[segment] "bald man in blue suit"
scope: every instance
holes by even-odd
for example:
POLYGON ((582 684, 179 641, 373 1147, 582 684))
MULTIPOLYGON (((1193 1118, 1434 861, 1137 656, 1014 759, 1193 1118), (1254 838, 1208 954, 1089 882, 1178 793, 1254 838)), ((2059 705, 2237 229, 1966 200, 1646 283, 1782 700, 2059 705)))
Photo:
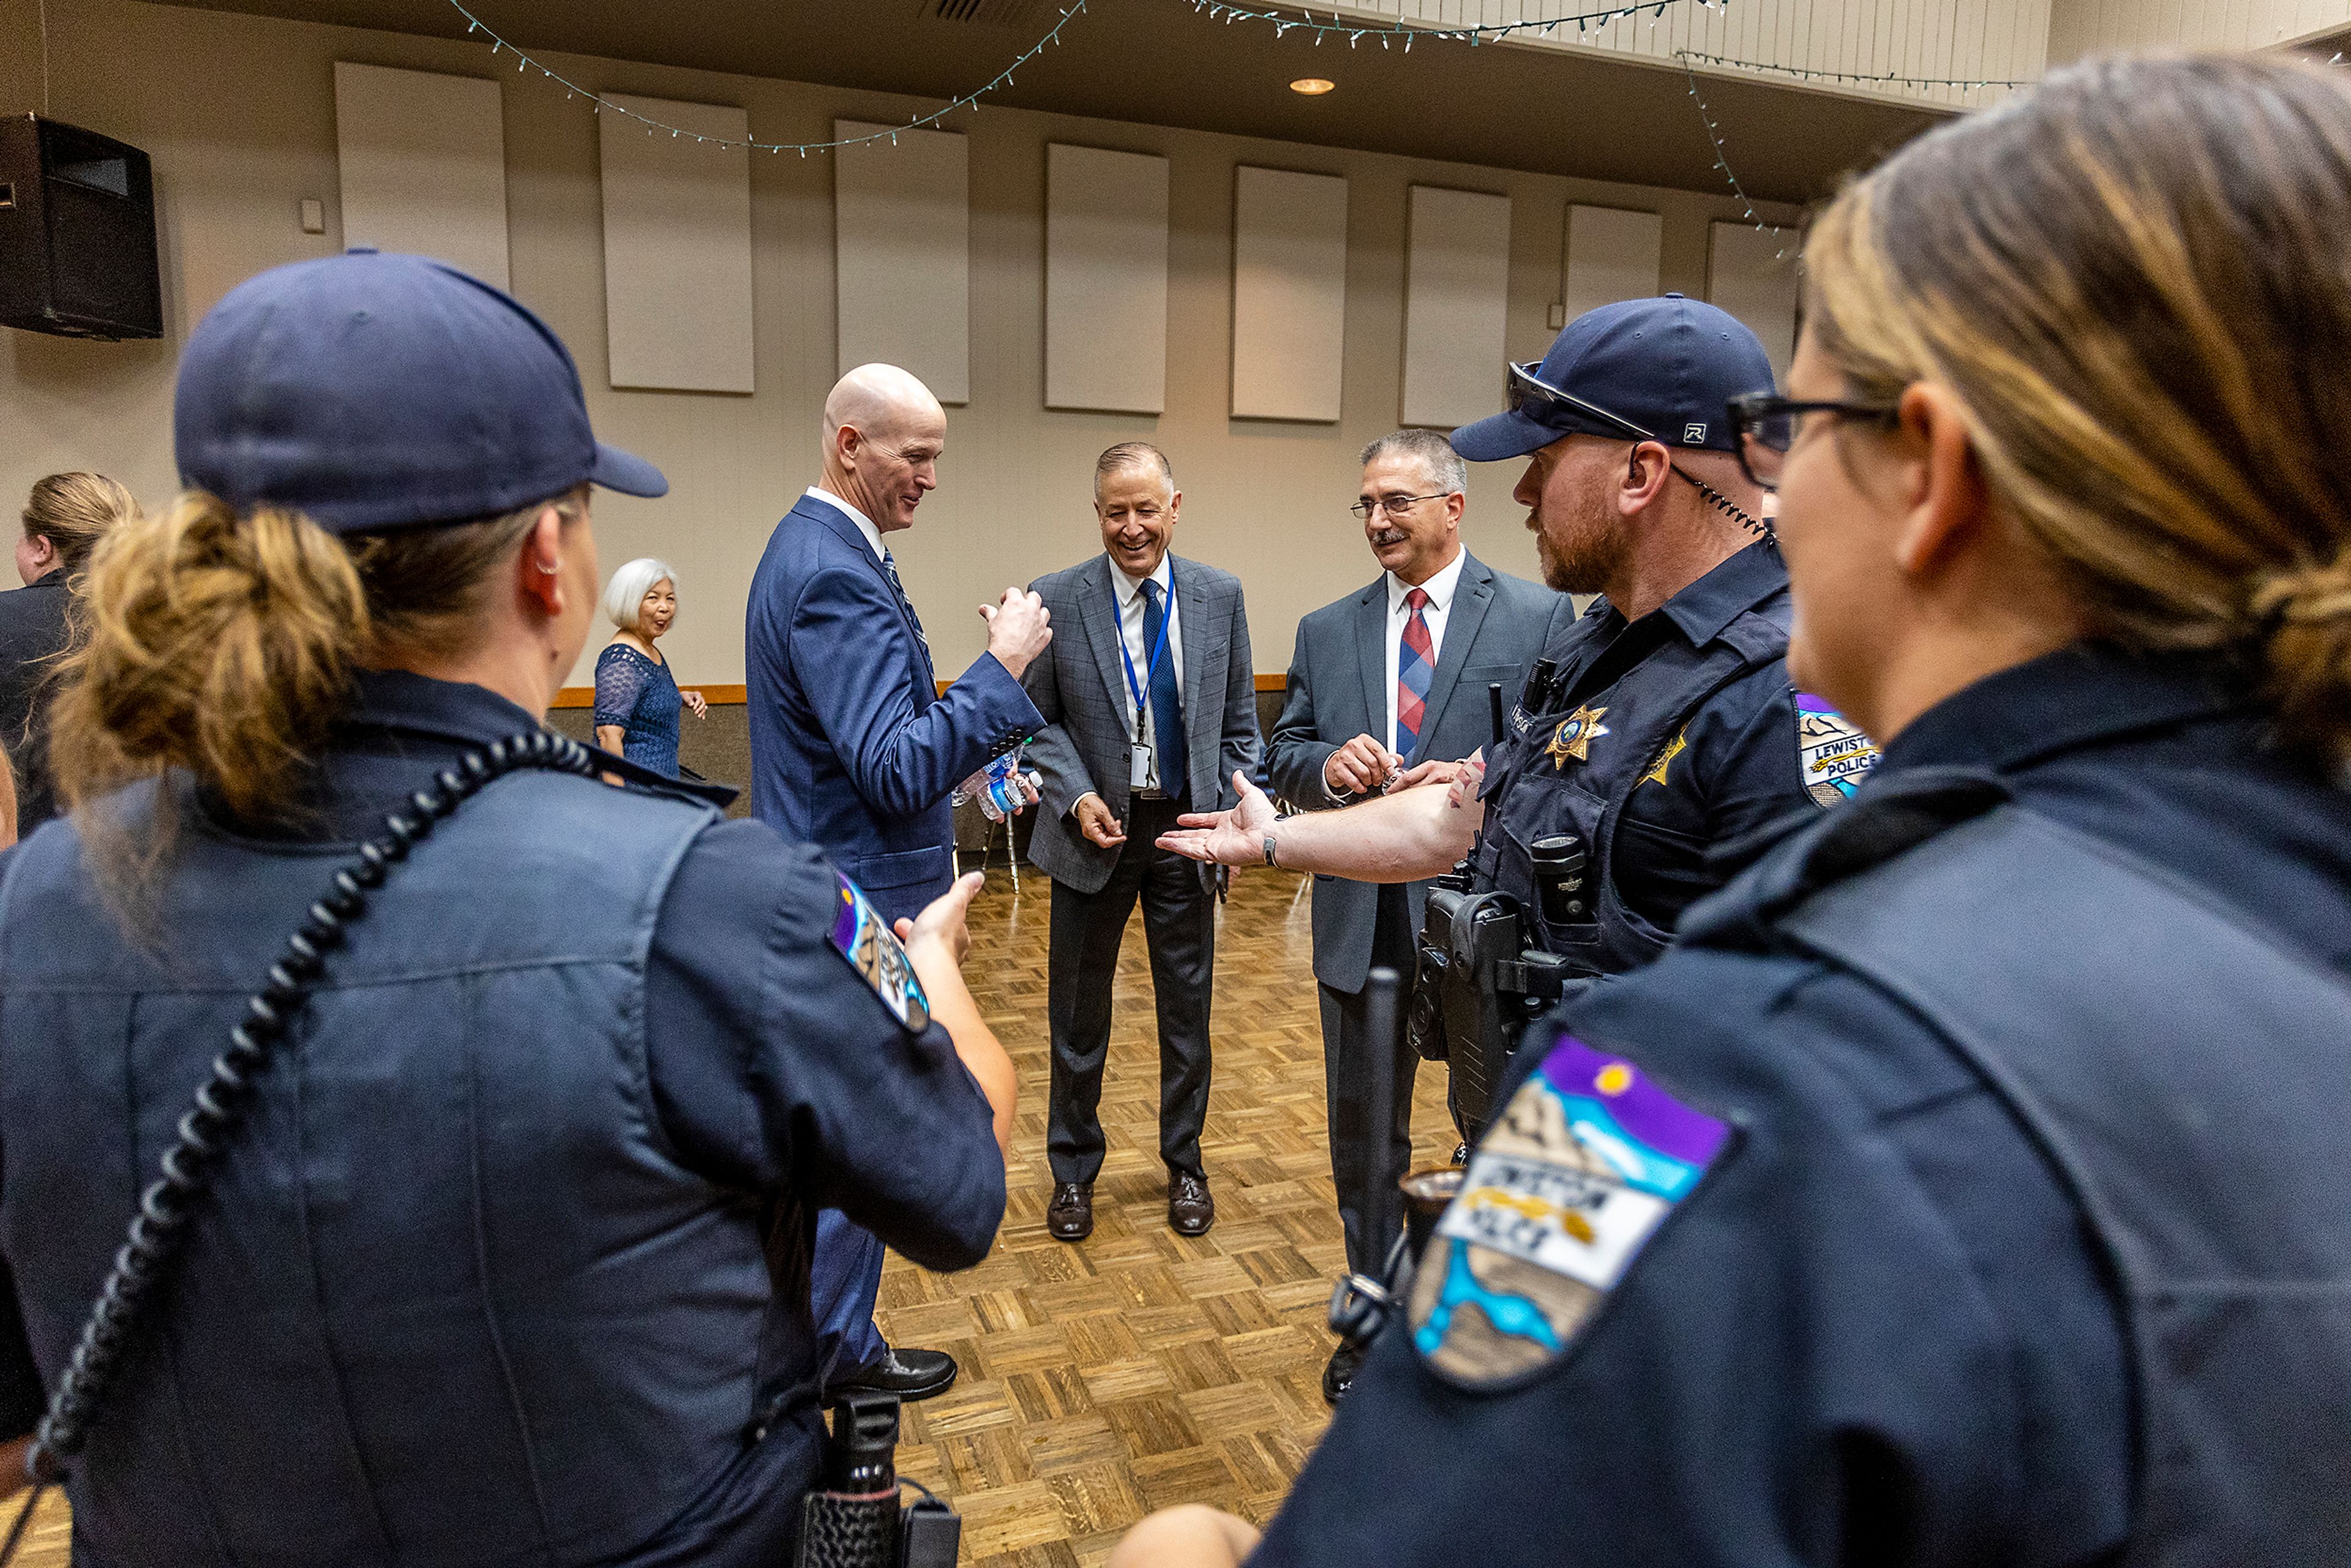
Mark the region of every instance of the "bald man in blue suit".
MULTIPOLYGON (((777 527, 753 580, 747 620, 747 687, 753 767, 752 813, 789 838, 817 843, 887 920, 910 919, 952 886, 953 787, 1045 726, 1019 677, 1050 639, 1050 617, 1036 595, 1015 588, 980 612, 989 620, 988 648, 945 694, 938 693, 927 641, 883 536, 910 528, 922 497, 935 486, 946 423, 942 407, 916 378, 893 366, 867 365, 842 378, 826 402, 823 474, 777 527)), ((946 1354, 886 1346, 871 1321, 884 1251, 880 1241, 833 1210, 820 1211, 810 1267, 812 1303, 829 1392, 868 1387, 913 1400, 945 1391, 957 1370, 946 1354)))

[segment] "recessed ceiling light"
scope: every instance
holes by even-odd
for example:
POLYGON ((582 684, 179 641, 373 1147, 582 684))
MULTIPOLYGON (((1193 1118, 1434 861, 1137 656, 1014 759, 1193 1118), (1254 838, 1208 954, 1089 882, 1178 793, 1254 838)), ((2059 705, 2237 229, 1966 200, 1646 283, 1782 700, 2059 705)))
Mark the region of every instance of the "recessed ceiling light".
POLYGON ((1329 79, 1317 78, 1305 78, 1291 81, 1289 85, 1291 90, 1303 95, 1315 96, 1329 93, 1334 89, 1335 83, 1329 79))

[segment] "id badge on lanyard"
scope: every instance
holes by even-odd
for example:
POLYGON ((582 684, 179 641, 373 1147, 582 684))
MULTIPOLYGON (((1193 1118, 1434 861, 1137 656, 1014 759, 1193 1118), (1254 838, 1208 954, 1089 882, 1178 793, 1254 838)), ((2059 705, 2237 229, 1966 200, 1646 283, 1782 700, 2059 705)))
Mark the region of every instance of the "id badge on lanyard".
MULTIPOLYGON (((1138 680, 1121 630, 1118 641, 1123 665, 1135 710, 1135 737, 1130 747, 1130 789, 1141 789, 1152 787, 1154 751, 1148 741, 1150 719, 1148 702, 1148 684, 1165 653, 1172 613, 1163 613, 1161 629, 1143 678, 1138 680)), ((1169 607, 1172 612, 1172 591, 1169 607)))

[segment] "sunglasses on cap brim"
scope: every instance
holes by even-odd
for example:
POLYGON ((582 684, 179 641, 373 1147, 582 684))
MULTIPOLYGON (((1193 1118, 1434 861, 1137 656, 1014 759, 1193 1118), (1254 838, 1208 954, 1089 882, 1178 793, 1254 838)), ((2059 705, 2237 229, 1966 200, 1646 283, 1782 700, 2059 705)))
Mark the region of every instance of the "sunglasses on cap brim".
POLYGON ((1513 412, 1546 427, 1562 430, 1563 434, 1604 434, 1636 441, 1660 440, 1650 431, 1620 415, 1545 382, 1536 373, 1538 363, 1510 363, 1506 386, 1507 407, 1513 412), (1602 430, 1587 432, 1581 427, 1597 423, 1602 430))

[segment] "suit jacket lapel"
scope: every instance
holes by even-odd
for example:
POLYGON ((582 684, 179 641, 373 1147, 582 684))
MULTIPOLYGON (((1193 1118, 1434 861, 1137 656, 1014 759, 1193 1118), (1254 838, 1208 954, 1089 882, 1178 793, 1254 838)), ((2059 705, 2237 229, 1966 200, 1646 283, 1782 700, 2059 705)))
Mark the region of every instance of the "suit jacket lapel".
POLYGON ((1385 744, 1394 694, 1388 689, 1385 656, 1385 625, 1389 608, 1387 579, 1384 573, 1359 596, 1357 614, 1353 617, 1359 672, 1364 700, 1365 723, 1363 731, 1385 744))
POLYGON ((1094 560, 1092 570, 1082 580, 1078 603, 1088 643, 1111 699, 1111 714, 1123 713, 1127 696, 1118 641, 1120 633, 1120 607, 1107 553, 1094 560))
POLYGON ((1457 580, 1455 599, 1447 612, 1442 647, 1432 678, 1420 735, 1423 740, 1408 761, 1424 760, 1421 754, 1445 714, 1480 625, 1494 598, 1492 572, 1466 552, 1462 572, 1457 580))
MULTIPOLYGON (((1204 698, 1207 655, 1204 643, 1208 632, 1209 618, 1189 563, 1170 555, 1170 599, 1179 603, 1177 633, 1185 657, 1181 687, 1187 752, 1198 753, 1199 740, 1207 721, 1204 698)), ((1208 756, 1214 758, 1222 735, 1222 702, 1215 704, 1215 727, 1206 729, 1210 741, 1208 756)), ((1189 757, 1186 760, 1188 778, 1189 757)))
POLYGON ((916 704, 918 709, 936 699, 936 678, 923 637, 917 633, 904 598, 862 531, 848 516, 831 505, 804 494, 793 507, 793 513, 812 519, 833 534, 852 550, 895 604, 913 649, 914 675, 919 692, 916 704))

